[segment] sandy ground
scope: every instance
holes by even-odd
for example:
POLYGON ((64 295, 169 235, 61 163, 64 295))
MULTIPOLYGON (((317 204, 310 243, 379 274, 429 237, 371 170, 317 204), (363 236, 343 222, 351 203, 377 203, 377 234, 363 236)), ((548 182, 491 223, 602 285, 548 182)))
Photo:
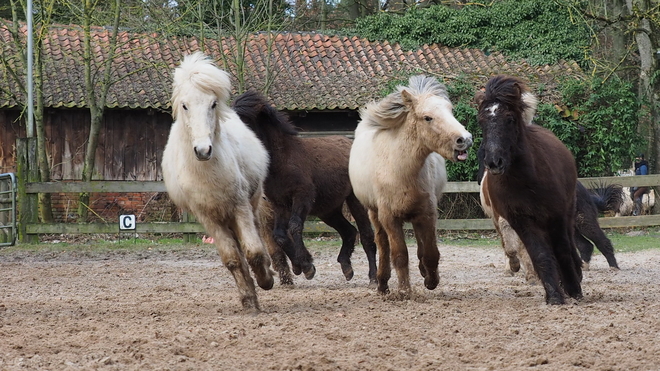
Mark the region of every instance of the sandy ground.
MULTIPOLYGON (((271 291, 257 291, 264 313, 252 316, 242 312, 232 278, 208 245, 138 251, 93 253, 0 253, 0 370, 90 370, 578 370, 660 370, 660 249, 617 254, 622 271, 610 271, 602 255, 596 255, 583 281, 584 300, 561 306, 545 306, 541 286, 529 286, 521 276, 505 276, 503 255, 498 248, 441 245, 441 284, 434 292, 425 289, 416 268, 412 275, 417 299, 405 301, 387 300, 368 287, 366 260, 361 250, 355 250, 355 279, 346 283, 335 260, 336 250, 326 249, 314 252, 318 275, 309 282, 298 276, 293 290, 277 284, 271 291)), ((416 266, 416 255, 411 248, 411 262, 416 266)))

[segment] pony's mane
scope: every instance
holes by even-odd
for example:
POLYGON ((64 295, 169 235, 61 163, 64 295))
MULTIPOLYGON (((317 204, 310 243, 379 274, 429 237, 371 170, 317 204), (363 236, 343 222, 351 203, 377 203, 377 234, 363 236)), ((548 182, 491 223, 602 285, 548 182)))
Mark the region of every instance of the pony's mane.
POLYGON ((483 102, 497 102, 512 109, 525 125, 530 125, 536 112, 538 101, 535 95, 531 93, 528 87, 523 81, 516 77, 500 75, 493 78, 486 84, 483 102))
POLYGON ((298 131, 285 114, 282 113, 272 106, 262 94, 253 90, 249 90, 233 100, 232 107, 236 112, 244 123, 248 125, 254 132, 259 131, 265 125, 269 125, 279 131, 291 136, 298 136, 298 131))
POLYGON ((403 100, 402 92, 405 90, 416 98, 425 95, 432 95, 441 97, 449 100, 446 87, 434 78, 421 75, 416 75, 409 78, 408 86, 398 85, 395 92, 391 93, 380 101, 372 102, 368 104, 359 111, 363 121, 373 127, 383 129, 395 127, 399 126, 405 119, 409 111, 403 100))
POLYGON ((525 106, 523 110, 522 115, 523 120, 527 125, 531 125, 533 121, 534 116, 535 116, 538 105, 538 100, 536 96, 531 92, 527 91, 522 94, 521 98, 525 106))
POLYGON ((172 113, 174 117, 177 117, 182 97, 186 95, 187 91, 192 88, 215 95, 222 113, 228 108, 226 103, 230 97, 231 87, 231 82, 228 74, 216 66, 210 58, 203 53, 198 51, 191 55, 186 55, 180 65, 175 69, 173 83, 172 102, 172 113))

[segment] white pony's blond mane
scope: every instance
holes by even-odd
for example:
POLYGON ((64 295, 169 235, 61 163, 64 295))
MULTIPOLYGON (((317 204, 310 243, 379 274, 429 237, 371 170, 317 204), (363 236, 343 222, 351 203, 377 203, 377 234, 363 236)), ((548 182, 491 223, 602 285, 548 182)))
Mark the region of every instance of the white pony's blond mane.
POLYGON ((538 100, 536 96, 532 93, 527 91, 522 94, 521 98, 524 104, 525 108, 522 113, 522 118, 526 125, 531 125, 534 117, 536 113, 538 105, 538 100))
POLYGON ((229 99, 231 91, 231 82, 228 73, 218 68, 209 57, 203 53, 198 51, 190 55, 186 55, 180 65, 175 69, 173 81, 173 89, 171 101, 172 107, 172 114, 176 118, 180 109, 182 97, 186 95, 186 91, 191 87, 199 90, 203 92, 215 95, 222 113, 229 108, 226 103, 229 99))
POLYGON ((404 121, 408 113, 408 109, 403 100, 402 92, 405 90, 415 97, 426 95, 433 95, 442 97, 449 100, 445 85, 438 82, 435 78, 422 75, 410 76, 408 86, 397 85, 396 91, 390 94, 381 100, 368 103, 366 106, 360 109, 360 114, 362 121, 373 127, 384 129, 400 126, 404 121))

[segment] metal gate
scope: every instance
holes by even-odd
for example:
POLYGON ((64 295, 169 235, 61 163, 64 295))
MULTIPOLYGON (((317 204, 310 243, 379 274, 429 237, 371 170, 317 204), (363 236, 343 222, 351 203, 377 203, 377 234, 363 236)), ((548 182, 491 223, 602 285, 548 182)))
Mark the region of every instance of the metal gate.
POLYGON ((5 246, 13 246, 17 238, 17 219, 16 206, 17 184, 15 176, 13 173, 0 174, 0 247, 5 246))

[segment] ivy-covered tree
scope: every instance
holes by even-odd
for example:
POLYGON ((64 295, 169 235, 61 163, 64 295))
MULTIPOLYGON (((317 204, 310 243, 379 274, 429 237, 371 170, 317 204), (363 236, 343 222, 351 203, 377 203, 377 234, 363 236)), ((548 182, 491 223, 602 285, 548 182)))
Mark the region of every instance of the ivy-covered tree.
POLYGON ((487 5, 474 2, 459 8, 442 5, 412 8, 403 14, 395 14, 384 12, 357 20, 355 28, 352 32, 372 40, 386 40, 399 43, 403 48, 414 48, 424 44, 436 43, 451 47, 462 47, 479 48, 485 51, 499 51, 513 58, 523 58, 534 64, 550 64, 562 59, 583 62, 591 40, 586 23, 574 22, 569 9, 554 1, 532 0, 504 0, 491 2, 487 5))

